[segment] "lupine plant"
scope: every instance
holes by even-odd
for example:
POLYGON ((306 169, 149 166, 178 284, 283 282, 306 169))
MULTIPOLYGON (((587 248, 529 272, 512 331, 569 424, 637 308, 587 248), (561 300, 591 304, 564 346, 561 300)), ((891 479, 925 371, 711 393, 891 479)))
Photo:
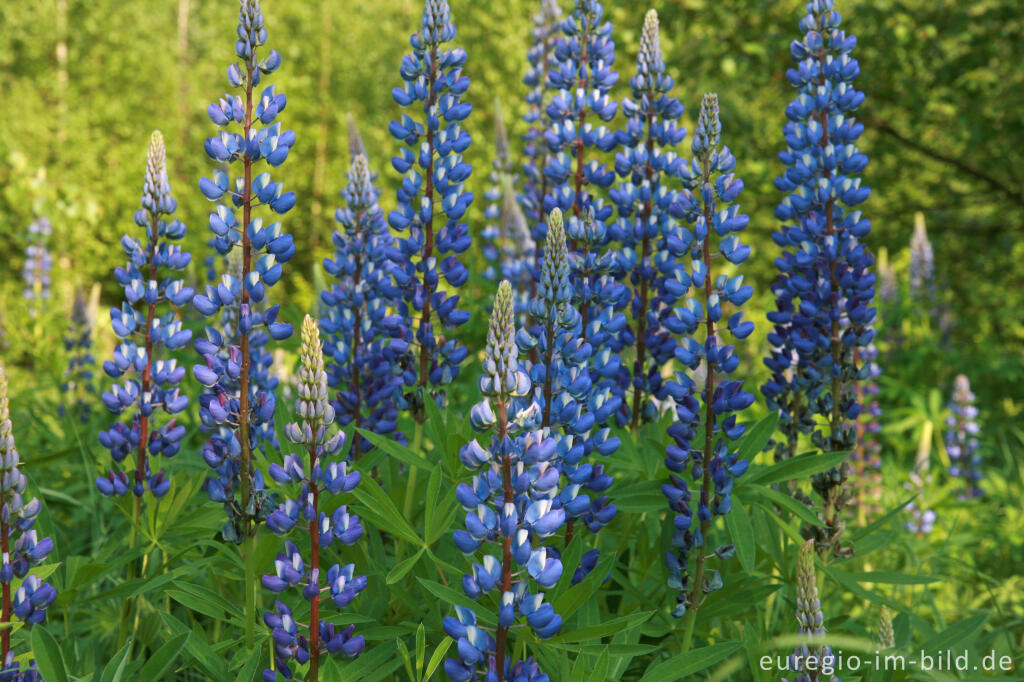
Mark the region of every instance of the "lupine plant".
POLYGON ((44 560, 54 548, 53 540, 47 537, 40 539, 33 525, 42 507, 39 498, 25 499, 27 480, 20 468, 21 461, 13 436, 6 371, 0 366, 0 543, 2 547, 2 559, 0 563, 0 599, 3 603, 0 618, 5 626, 0 631, 0 647, 2 651, 0 679, 18 682, 43 682, 36 669, 34 660, 22 668, 15 660, 11 645, 11 623, 15 617, 30 628, 45 621, 48 607, 52 604, 57 594, 53 586, 30 573, 30 568, 44 560))
POLYGON ((915 216, 914 228, 910 243, 910 291, 915 297, 927 300, 935 295, 934 271, 935 265, 933 248, 928 236, 924 216, 920 211, 915 216))
POLYGON ((985 491, 977 484, 984 478, 981 470, 982 458, 979 452, 980 443, 978 437, 980 427, 977 420, 978 410, 968 377, 962 373, 955 377, 951 400, 948 406, 951 414, 946 419, 946 430, 944 440, 946 451, 950 461, 950 475, 963 481, 965 487, 960 493, 961 499, 965 499, 982 496, 985 491))
POLYGON ((509 281, 500 283, 492 312, 479 387, 484 399, 472 408, 470 419, 474 430, 491 438, 484 446, 475 439, 461 449, 459 458, 467 468, 476 473, 471 484, 460 483, 455 494, 466 512, 465 529, 456 531, 453 540, 460 551, 473 556, 486 544, 500 548, 500 558, 487 553, 463 579, 463 591, 474 601, 497 588, 497 612, 483 620, 498 623, 494 637, 479 623, 476 610, 456 605, 456 616, 444 618, 444 631, 457 642, 457 657, 445 660, 444 671, 455 682, 477 679, 481 670, 486 680, 547 680, 531 659, 513 662, 509 634, 519 615, 542 640, 559 631, 563 621, 539 589, 552 588, 563 572, 559 551, 541 544, 561 529, 567 515, 553 502, 559 493, 559 472, 555 462, 559 446, 546 428, 537 428, 538 404, 528 399, 532 382, 519 361, 514 320, 514 295, 509 281))
POLYGON ((278 305, 257 310, 269 288, 280 280, 283 266, 296 252, 291 235, 284 233, 280 221, 267 224, 253 213, 263 207, 284 215, 296 202, 295 194, 283 191, 283 183, 273 181, 268 170, 254 174, 264 164, 275 169, 283 163, 296 139, 293 131, 283 131, 277 117, 286 105, 286 98, 271 85, 256 93, 260 81, 281 66, 280 54, 270 49, 261 60, 260 49, 268 39, 259 0, 241 0, 235 55, 239 58, 226 69, 229 86, 242 91, 242 95, 228 93, 208 107, 209 119, 224 130, 206 140, 205 151, 216 163, 241 164, 241 174, 232 179, 221 167, 199 182, 200 191, 211 201, 229 197, 210 214, 209 223, 216 251, 223 256, 237 249, 241 255, 237 276, 225 273, 216 287, 210 285, 192 301, 197 311, 209 318, 229 308, 237 330, 237 340, 210 325, 194 345, 203 362, 194 366, 193 373, 203 388, 199 412, 204 428, 212 433, 203 449, 204 460, 214 471, 204 483, 210 499, 223 504, 228 517, 222 532, 225 541, 237 543, 250 540, 245 554, 246 644, 251 648, 254 638, 255 598, 255 530, 272 506, 261 471, 253 464, 259 434, 272 430, 276 397, 262 386, 258 374, 268 368, 260 359, 267 336, 280 341, 292 335, 292 325, 277 321, 278 305), (230 132, 231 125, 241 128, 239 132, 230 132), (241 222, 235 212, 241 208, 241 222))
POLYGON ((52 225, 48 218, 40 217, 28 225, 28 241, 25 251, 25 259, 22 270, 23 278, 25 282, 24 296, 30 303, 35 302, 30 307, 30 312, 33 316, 38 314, 42 302, 50 297, 51 277, 50 273, 53 265, 53 259, 48 247, 49 238, 52 234, 52 225))
POLYGON ((393 89, 393 98, 402 107, 410 107, 422 114, 422 121, 405 114, 388 127, 393 137, 405 145, 391 163, 404 177, 397 195, 398 207, 388 215, 388 224, 401 235, 396 242, 400 255, 394 277, 403 294, 402 316, 417 345, 405 369, 405 384, 413 388, 403 401, 418 423, 425 421, 424 400, 435 399, 443 406, 447 399, 443 389, 455 378, 468 351, 453 338, 447 338, 440 330, 454 330, 469 320, 469 312, 458 308, 460 295, 448 293, 461 287, 468 281, 469 271, 459 258, 472 244, 468 228, 462 220, 474 196, 464 188, 473 168, 462 157, 472 140, 461 124, 472 112, 472 105, 461 100, 471 83, 463 71, 467 55, 463 49, 446 47, 457 35, 447 0, 426 0, 420 29, 409 38, 413 53, 404 57, 400 71, 404 84, 393 89), (438 286, 443 278, 448 287, 438 286))
MULTIPOLYGON (((382 435, 394 434, 398 442, 405 442, 405 437, 397 428, 398 408, 402 387, 401 361, 409 349, 408 330, 396 310, 401 301, 401 293, 394 283, 393 274, 398 266, 393 260, 392 239, 378 203, 379 191, 374 184, 374 176, 360 141, 349 146, 358 150, 353 156, 348 174, 348 183, 342 192, 345 205, 336 211, 335 218, 341 227, 333 233, 334 258, 322 261, 326 272, 337 280, 319 296, 325 312, 321 324, 326 335, 325 352, 331 359, 328 368, 329 384, 335 391, 332 402, 339 425, 366 429, 382 435)), ((357 460, 373 447, 361 434, 353 435, 350 456, 357 460)), ((358 133, 354 126, 349 126, 357 138, 358 133)))
POLYGON ((883 650, 890 649, 895 647, 895 637, 894 633, 891 613, 888 607, 882 605, 879 615, 879 621, 877 635, 877 641, 879 648, 883 650))
POLYGON ((658 17, 654 9, 645 16, 635 75, 630 79, 631 97, 623 100, 623 111, 627 118, 627 126, 617 134, 621 149, 616 158, 615 169, 624 182, 610 192, 611 199, 617 205, 620 218, 612 229, 612 238, 622 244, 620 268, 628 274, 632 287, 631 308, 636 344, 631 380, 632 387, 631 424, 635 428, 642 420, 653 420, 657 413, 651 397, 665 398, 660 369, 672 358, 675 345, 674 336, 665 329, 663 319, 687 285, 687 278, 683 268, 669 252, 668 241, 679 239, 678 228, 668 211, 677 194, 668 181, 678 171, 679 159, 674 150, 686 135, 686 129, 677 124, 684 106, 669 94, 675 82, 666 72, 661 50, 658 17))
MULTIPOLYGON (((865 368, 854 361, 854 351, 872 342, 874 276, 870 271, 874 259, 861 241, 870 232, 870 223, 856 207, 871 194, 857 176, 869 160, 855 145, 864 128, 852 115, 865 98, 853 85, 860 66, 850 54, 857 40, 840 29, 841 17, 832 0, 810 0, 800 26, 804 37, 791 43, 791 54, 797 66, 788 70, 787 78, 799 93, 786 109, 787 122, 783 130, 788 149, 779 155, 787 170, 775 183, 786 195, 774 212, 783 225, 772 237, 783 250, 776 263, 780 273, 772 286, 777 308, 768 315, 774 327, 768 338, 774 349, 765 361, 773 376, 762 388, 770 408, 778 411, 788 450, 782 456, 793 456, 799 433, 809 433, 814 446, 824 452, 850 451, 855 445, 859 406, 853 386, 864 377, 865 368)), ((822 499, 825 528, 817 530, 819 551, 839 552, 843 523, 839 511, 848 497, 846 464, 813 476, 812 486, 822 499)))
POLYGON ((336 541, 349 546, 361 537, 363 529, 357 516, 349 514, 345 505, 338 506, 330 515, 321 509, 325 496, 351 492, 360 482, 360 472, 349 472, 347 462, 336 459, 345 445, 345 434, 341 431, 329 432, 335 420, 335 411, 328 397, 328 381, 317 323, 307 314, 301 328, 301 347, 295 408, 300 420, 287 425, 285 432, 289 440, 305 451, 300 455, 288 454, 282 464, 271 463, 268 474, 279 486, 290 488, 301 485, 298 496, 290 496, 267 517, 266 526, 277 535, 285 536, 297 528, 308 533, 310 548, 307 562, 295 542, 286 540, 284 552, 277 555, 274 574, 262 576, 262 585, 276 595, 295 587, 309 603, 309 621, 302 626, 308 633, 303 635, 290 607, 281 600, 276 601, 274 611, 265 613, 264 620, 272 630, 275 667, 264 671, 263 680, 293 679, 292 664, 308 665, 307 681, 318 680, 321 656, 342 653, 350 658, 358 655, 365 646, 364 637, 354 635, 353 624, 343 629, 322 618, 320 609, 327 597, 338 609, 344 609, 366 586, 366 577, 354 575, 354 564, 333 565, 326 571, 325 580, 321 585, 320 554, 336 541))
POLYGON ((841 682, 830 671, 835 666, 835 657, 830 647, 822 642, 821 638, 825 635, 824 620, 818 593, 815 565, 815 544, 813 540, 809 540, 800 547, 796 570, 796 616, 799 627, 799 634, 807 636, 808 641, 795 648, 789 659, 788 669, 799 674, 790 680, 783 678, 783 682, 841 682))
POLYGON ((743 275, 730 273, 731 266, 739 266, 749 257, 750 249, 738 237, 750 221, 735 202, 744 186, 734 172, 736 159, 722 141, 717 95, 704 95, 692 146, 693 158, 679 167, 684 186, 670 208, 671 214, 692 226, 667 245, 676 259, 690 258, 690 269, 679 282, 692 285, 691 296, 666 319, 667 329, 682 335, 675 349, 675 359, 692 373, 703 367, 703 386, 699 386, 685 370, 677 372, 665 388, 676 404, 676 420, 667 430, 672 440, 665 462, 670 472, 670 481, 662 487, 674 514, 673 550, 666 554, 671 586, 679 592, 673 616, 686 617, 685 642, 690 640, 696 613, 706 594, 723 586, 719 571, 708 571, 705 560, 710 556, 731 557, 732 545, 722 545, 709 554, 707 550, 712 518, 729 513, 734 479, 747 471, 748 461, 740 458, 735 442, 745 431, 745 425, 737 423, 737 415, 753 403, 753 395, 743 390, 743 381, 728 378, 740 365, 733 345, 725 342, 725 330, 737 341, 749 337, 754 328, 739 309, 751 296, 754 288, 743 283, 743 275), (716 257, 721 256, 730 266, 717 266, 716 257), (691 493, 689 478, 696 487, 691 493), (690 566, 695 566, 691 581, 690 566))
POLYGON ((65 400, 58 412, 63 416, 69 406, 72 415, 84 422, 88 422, 92 411, 93 397, 95 393, 94 374, 95 359, 92 354, 92 323, 84 295, 78 290, 73 301, 67 332, 64 337, 64 348, 68 355, 68 362, 60 389, 65 395, 65 400))
POLYGON ((878 505, 871 502, 879 498, 881 479, 881 444, 877 439, 882 427, 880 422, 882 411, 878 401, 879 387, 877 381, 882 372, 877 362, 878 350, 873 342, 862 348, 858 348, 854 354, 854 362, 866 368, 867 374, 863 381, 858 382, 855 389, 860 409, 856 422, 856 446, 852 455, 853 475, 853 485, 856 492, 856 502, 859 524, 864 526, 871 512, 877 511, 878 505))

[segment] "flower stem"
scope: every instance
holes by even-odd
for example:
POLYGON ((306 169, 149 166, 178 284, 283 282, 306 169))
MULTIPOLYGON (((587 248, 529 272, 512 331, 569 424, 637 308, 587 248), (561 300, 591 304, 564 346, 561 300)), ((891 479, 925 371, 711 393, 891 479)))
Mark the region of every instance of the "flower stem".
POLYGON ((245 535, 243 542, 244 579, 245 585, 245 643, 247 650, 253 650, 255 643, 255 619, 257 611, 256 598, 257 569, 256 562, 256 532, 245 535))
MULTIPOLYGON (((504 537, 503 550, 501 585, 502 595, 511 590, 513 563, 511 547, 512 536, 504 537)), ((504 667, 507 644, 508 628, 499 626, 496 635, 496 644, 495 657, 498 682, 504 682, 504 667)), ((512 484, 511 455, 504 451, 502 460, 503 501, 506 506, 513 504, 515 499, 512 484)), ((502 400, 497 402, 497 420, 498 430, 497 443, 505 443, 508 432, 506 403, 502 400)))

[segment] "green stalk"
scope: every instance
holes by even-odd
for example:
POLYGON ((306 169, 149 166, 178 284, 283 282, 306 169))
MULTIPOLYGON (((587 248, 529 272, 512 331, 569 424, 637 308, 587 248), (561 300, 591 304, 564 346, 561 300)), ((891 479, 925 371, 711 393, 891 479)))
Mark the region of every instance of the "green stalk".
POLYGON ((243 549, 245 594, 245 642, 247 650, 253 650, 255 642, 255 619, 257 611, 256 600, 256 585, 257 577, 256 554, 256 532, 251 532, 244 541, 243 549))
MULTIPOLYGON (((417 480, 418 469, 410 466, 407 481, 407 487, 403 505, 403 517, 407 520, 411 519, 417 480)), ((413 441, 411 447, 412 451, 419 456, 423 456, 421 450, 423 443, 423 423, 417 420, 415 423, 413 441)), ((402 543, 396 541, 396 562, 402 557, 402 543)))

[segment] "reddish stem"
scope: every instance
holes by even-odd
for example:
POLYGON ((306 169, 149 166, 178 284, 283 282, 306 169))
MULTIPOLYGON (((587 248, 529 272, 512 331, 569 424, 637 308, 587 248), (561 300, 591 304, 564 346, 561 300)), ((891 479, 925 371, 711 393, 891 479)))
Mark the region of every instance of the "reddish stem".
MULTIPOLYGON (((9 583, 4 582, 2 586, 2 620, 6 623, 10 622, 12 614, 11 588, 9 583)), ((4 561, 9 561, 10 549, 10 526, 8 520, 3 520, 0 524, 0 534, 2 534, 2 538, 0 538, 0 548, 2 550, 4 561)), ((6 626, 0 635, 2 642, 2 660, 6 660, 7 655, 10 650, 10 644, 11 626, 6 626)))
MULTIPOLYGON (((501 585, 502 595, 511 590, 512 584, 513 561, 511 545, 512 537, 505 537, 503 543, 503 552, 501 585)), ((496 661, 498 682, 504 682, 504 666, 507 646, 508 628, 499 626, 496 633, 496 661)), ((503 496, 505 505, 514 504, 514 493, 512 485, 512 468, 511 455, 507 452, 502 459, 503 496)), ((499 431, 497 441, 502 444, 505 440, 508 432, 506 403, 502 400, 497 402, 497 421, 499 431)))
MULTIPOLYGON (((640 285, 640 301, 637 319, 637 331, 636 335, 637 349, 634 367, 634 377, 645 377, 647 314, 649 291, 647 278, 643 276, 643 270, 650 256, 651 248, 647 226, 653 210, 652 199, 648 198, 644 203, 641 222, 643 229, 641 258, 638 265, 640 285)), ((654 171, 650 160, 653 154, 654 140, 651 132, 654 121, 654 114, 649 100, 647 119, 647 159, 644 167, 646 179, 653 197, 653 179, 654 171)), ((642 388, 641 383, 635 383, 633 399, 633 412, 631 420, 631 429, 638 425, 641 412, 642 388)))
POLYGON ((310 658, 309 681, 314 682, 318 680, 320 652, 319 625, 319 609, 320 603, 319 580, 319 550, 320 546, 319 525, 319 491, 316 481, 311 479, 317 466, 316 445, 309 447, 310 473, 310 489, 312 497, 313 518, 309 523, 309 531, 311 539, 311 567, 310 576, 315 583, 316 591, 311 601, 310 630, 310 658))
MULTIPOLYGON (((251 460, 249 426, 250 412, 250 361, 249 334, 240 333, 240 348, 241 360, 238 416, 241 466, 241 497, 240 504, 243 511, 243 533, 249 535, 251 519, 246 516, 244 511, 248 506, 250 491, 251 460)), ((241 277, 241 301, 239 313, 241 319, 242 309, 248 309, 250 297, 245 284, 251 269, 251 244, 247 230, 251 219, 252 181, 252 161, 247 153, 243 154, 244 180, 242 199, 243 211, 243 219, 241 229, 243 257, 241 277)), ((246 90, 246 108, 243 139, 248 140, 252 122, 253 99, 252 94, 253 68, 250 63, 247 67, 246 90)))
MULTIPOLYGON (((424 248, 421 261, 426 261, 432 256, 434 235, 433 227, 434 161, 434 131, 427 125, 426 139, 428 147, 428 164, 425 170, 426 182, 424 195, 431 204, 431 211, 424 225, 424 248)), ((421 338, 418 383, 422 390, 422 397, 424 401, 430 398, 427 393, 430 363, 430 350, 421 338)), ((426 110, 428 115, 436 100, 437 46, 432 46, 430 53, 429 92, 426 110)), ((425 328, 430 324, 431 308, 431 299, 434 288, 424 279, 424 303, 419 326, 421 337, 425 328)), ((425 420, 425 409, 420 405, 413 416, 421 423, 425 420)))

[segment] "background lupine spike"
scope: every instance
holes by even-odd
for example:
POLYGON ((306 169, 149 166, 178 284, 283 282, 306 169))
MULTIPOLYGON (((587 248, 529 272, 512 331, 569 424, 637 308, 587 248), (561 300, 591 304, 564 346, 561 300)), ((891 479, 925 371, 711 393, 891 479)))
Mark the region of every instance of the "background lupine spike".
MULTIPOLYGON (((855 422, 860 408, 854 388, 864 373, 853 354, 873 341, 874 257, 862 242, 870 231, 870 222, 857 207, 871 194, 858 177, 869 161, 855 144, 864 128, 853 116, 865 98, 852 84, 861 70, 851 54, 857 40, 840 29, 841 17, 832 0, 812 0, 799 26, 804 35, 790 45, 795 65, 786 75, 798 94, 786 109, 788 121, 782 130, 788 148, 779 155, 787 170, 775 181, 776 188, 786 194, 774 212, 782 224, 772 238, 783 250, 776 263, 780 272, 772 286, 777 308, 767 316, 774 326, 767 339, 773 348, 765 363, 773 374, 761 388, 770 408, 778 412, 783 437, 775 446, 777 460, 793 456, 801 434, 808 434, 816 449, 825 452, 852 451, 856 442, 855 422)), ((848 554, 853 548, 839 545, 844 523, 841 510, 851 495, 845 484, 849 469, 845 463, 812 477, 812 488, 824 499, 823 528, 814 528, 820 552, 848 554)))
POLYGON ((611 238, 623 245, 618 255, 621 277, 629 279, 632 334, 636 340, 635 359, 628 374, 632 394, 626 407, 632 427, 657 418, 656 400, 664 400, 666 396, 661 370, 673 358, 675 338, 663 323, 689 283, 685 268, 668 249, 668 244, 685 239, 682 228, 670 217, 669 208, 677 196, 670 183, 682 162, 675 150, 688 131, 678 124, 685 107, 670 94, 675 81, 666 73, 661 51, 657 12, 651 9, 645 16, 635 73, 630 80, 631 96, 623 100, 622 109, 627 118, 626 128, 617 132, 621 150, 616 157, 615 168, 622 181, 608 193, 618 209, 619 219, 609 227, 611 238))
POLYGON ((82 291, 76 290, 72 306, 67 331, 64 337, 64 348, 68 355, 68 361, 61 386, 65 402, 59 407, 59 413, 62 417, 69 407, 72 415, 84 423, 88 422, 92 413, 92 405, 96 392, 94 378, 95 359, 92 354, 92 330, 93 324, 85 296, 82 291))
POLYGON ((924 300, 932 299, 935 294, 935 284, 934 277, 935 265, 933 248, 927 233, 925 218, 923 213, 915 212, 914 227, 910 243, 910 287, 912 295, 924 300))
MULTIPOLYGON (((29 628, 45 621, 48 608, 58 595, 53 586, 30 573, 30 568, 44 560, 54 548, 54 541, 48 537, 40 539, 33 526, 42 506, 38 498, 25 499, 27 480, 20 467, 20 456, 15 443, 10 411, 9 382, 4 368, 0 366, 0 537, 4 546, 0 562, 0 591, 2 595, 2 610, 0 622, 11 623, 15 617, 29 628), (20 584, 12 597, 12 588, 16 579, 20 584)), ((28 682, 41 681, 32 661, 21 669, 14 660, 11 648, 11 626, 0 629, 0 678, 28 682)))
POLYGON ((855 449, 852 456, 853 478, 852 484, 855 492, 859 526, 865 526, 870 518, 882 510, 877 502, 881 496, 881 444, 878 438, 881 431, 881 421, 882 412, 878 399, 879 390, 878 377, 882 374, 878 362, 878 349, 873 342, 862 348, 858 348, 854 354, 854 360, 865 369, 865 378, 856 384, 855 389, 860 409, 855 425, 857 437, 855 449))
MULTIPOLYGON (((203 448, 203 458, 213 471, 203 484, 212 501, 223 503, 228 518, 222 533, 225 541, 239 543, 251 535, 271 506, 260 470, 253 465, 253 452, 265 442, 276 446, 273 424, 276 380, 270 376, 272 357, 264 349, 269 339, 284 340, 292 334, 292 325, 278 321, 278 305, 263 306, 268 289, 281 280, 282 268, 295 254, 293 238, 283 231, 281 222, 266 222, 254 213, 262 208, 285 215, 296 203, 295 193, 284 191, 283 183, 272 180, 269 170, 284 163, 296 138, 293 131, 283 129, 277 117, 285 108, 288 100, 271 84, 258 93, 256 87, 280 66, 281 56, 274 50, 261 51, 269 36, 258 0, 241 0, 235 49, 237 60, 227 68, 228 84, 243 94, 226 94, 207 108, 210 120, 222 130, 205 141, 206 154, 219 165, 212 178, 201 178, 198 189, 212 202, 220 202, 208 218, 215 252, 227 258, 236 249, 241 255, 241 269, 236 275, 228 273, 193 298, 193 306, 204 316, 216 319, 193 344, 202 361, 193 367, 193 373, 204 389, 200 399, 200 419, 209 437, 203 448), (231 178, 231 169, 240 163, 243 169, 231 178), (263 163, 269 168, 259 173, 263 163)), ((247 642, 253 637, 251 622, 247 622, 247 642)))
POLYGON ((188 396, 179 389, 186 371, 172 354, 186 346, 192 337, 175 309, 187 305, 195 292, 178 277, 191 263, 191 255, 178 244, 186 235, 186 226, 173 216, 177 207, 169 185, 164 139, 158 130, 150 137, 141 206, 134 218, 145 239, 126 234, 120 242, 128 263, 115 269, 114 277, 125 293, 121 306, 110 311, 112 329, 119 340, 111 359, 102 365, 107 376, 116 381, 102 397, 104 403, 117 420, 98 436, 102 445, 109 450, 114 464, 95 483, 104 496, 122 496, 130 490, 137 499, 134 518, 138 521, 138 501, 148 489, 157 498, 165 496, 172 482, 163 472, 153 472, 152 457, 172 458, 179 452, 186 428, 176 418, 189 404, 188 396), (170 418, 162 423, 157 422, 160 411, 170 418))
POLYGON ((351 492, 360 482, 360 472, 350 472, 342 452, 346 436, 342 431, 329 432, 335 420, 335 412, 328 395, 328 380, 317 322, 306 314, 301 329, 301 345, 295 406, 299 421, 288 424, 285 431, 289 440, 304 450, 303 455, 287 454, 281 463, 270 464, 269 475, 289 495, 266 519, 266 527, 279 536, 290 535, 297 528, 309 532, 310 552, 306 562, 295 542, 288 540, 275 562, 275 573, 264 575, 261 580, 263 587, 276 595, 295 588, 310 604, 309 622, 302 626, 296 622, 289 607, 281 599, 276 600, 274 610, 264 614, 264 621, 272 631, 275 667, 263 671, 263 680, 292 679, 294 666, 309 663, 307 680, 318 680, 322 656, 340 653, 350 658, 358 655, 365 647, 364 636, 354 634, 354 625, 340 629, 320 616, 328 598, 339 609, 346 608, 366 586, 366 576, 354 576, 354 565, 333 565, 325 572, 320 569, 320 552, 336 541, 347 546, 355 543, 364 533, 359 517, 349 514, 346 505, 337 506, 330 515, 320 509, 325 496, 351 492), (296 485, 300 485, 299 495, 292 497, 296 485), (298 627, 306 628, 307 634, 299 634, 298 627))
MULTIPOLYGON (((322 307, 321 325, 325 334, 325 352, 329 359, 328 371, 329 383, 335 392, 332 401, 339 424, 386 435, 392 434, 399 443, 406 443, 405 436, 397 428, 403 378, 401 364, 408 354, 411 338, 401 316, 394 313, 401 305, 401 292, 395 284, 394 273, 400 268, 394 261, 393 241, 378 202, 380 192, 375 185, 376 174, 371 171, 365 153, 353 156, 347 176, 349 182, 341 192, 344 203, 334 214, 340 228, 333 233, 334 257, 323 260, 324 271, 335 280, 319 294, 322 307)), ((362 434, 354 433, 349 453, 351 458, 358 459, 373 447, 362 434)))
POLYGON ((667 447, 665 463, 671 474, 663 490, 674 513, 673 550, 666 555, 670 586, 678 591, 675 617, 687 616, 686 637, 691 637, 695 614, 706 593, 722 587, 718 571, 707 573, 706 558, 712 555, 732 556, 730 544, 709 552, 709 534, 713 517, 729 513, 734 479, 747 471, 749 461, 741 458, 736 442, 745 432, 745 425, 736 423, 738 415, 753 403, 754 395, 743 390, 743 381, 728 378, 740 366, 734 345, 725 343, 726 331, 734 340, 743 341, 753 332, 753 323, 743 319, 742 308, 754 291, 735 270, 747 260, 751 249, 738 238, 750 221, 736 202, 744 183, 734 174, 736 160, 727 146, 720 145, 721 128, 716 94, 703 96, 692 148, 695 156, 678 167, 683 188, 669 208, 670 214, 691 228, 667 245, 672 259, 691 259, 691 269, 675 281, 690 289, 689 296, 664 319, 665 328, 680 336, 673 355, 682 368, 665 387, 676 406, 676 421, 667 428, 673 442, 667 447), (697 486, 692 497, 686 474, 697 486), (702 371, 702 387, 693 379, 702 371), (690 564, 695 566, 693 582, 690 578, 690 564), (703 432, 703 443, 696 439, 703 432))
POLYGON ((499 589, 498 627, 494 635, 479 625, 475 609, 456 606, 456 616, 443 619, 444 631, 457 642, 458 658, 448 658, 444 664, 445 673, 455 682, 479 679, 480 674, 498 682, 515 679, 546 680, 531 659, 513 662, 508 630, 522 617, 537 636, 545 640, 559 631, 563 620, 535 587, 549 589, 557 583, 563 572, 559 551, 541 544, 560 530, 565 520, 565 511, 553 503, 559 494, 559 477, 554 465, 558 447, 545 428, 537 428, 538 404, 528 399, 532 383, 519 362, 514 319, 514 295, 510 282, 500 283, 492 311, 479 387, 484 399, 473 407, 469 418, 475 431, 491 436, 486 447, 474 439, 460 450, 460 461, 475 473, 472 484, 460 483, 455 494, 466 512, 466 529, 454 532, 453 543, 465 554, 476 558, 478 551, 494 542, 503 548, 501 558, 486 554, 463 579, 462 588, 473 601, 494 589, 499 589))
POLYGON ((978 485, 984 476, 981 468, 983 461, 980 451, 978 410, 968 377, 963 374, 958 374, 954 381, 951 399, 948 405, 951 414, 946 418, 946 431, 944 437, 945 448, 950 461, 949 475, 962 480, 964 486, 960 493, 961 500, 983 496, 984 490, 978 485))
POLYGON ((824 619, 818 594, 815 564, 815 544, 813 539, 805 542, 799 549, 796 571, 796 614, 799 634, 807 636, 807 641, 795 648, 788 662, 788 670, 799 673, 790 681, 783 678, 783 682, 840 682, 839 678, 823 671, 834 669, 835 658, 830 647, 821 641, 825 634, 824 619))
POLYGON ((464 186, 473 169, 462 157, 472 140, 461 124, 472 112, 472 105, 462 99, 471 83, 463 71, 467 58, 463 49, 444 47, 457 35, 446 0, 426 0, 420 31, 410 37, 413 53, 403 58, 401 72, 403 84, 392 91, 395 102, 423 115, 420 121, 406 114, 389 125, 390 134, 405 145, 391 163, 404 178, 397 195, 398 208, 388 215, 388 223, 398 234, 395 280, 404 295, 399 311, 407 328, 413 331, 415 346, 405 366, 404 382, 410 390, 402 397, 402 403, 421 424, 425 418, 424 400, 433 399, 442 407, 447 401, 446 388, 457 375, 468 350, 448 334, 469 320, 469 312, 458 308, 460 296, 457 292, 468 280, 469 271, 459 258, 471 245, 471 237, 463 218, 474 197, 464 186))
POLYGON ((50 289, 52 282, 50 274, 53 266, 53 259, 49 249, 49 241, 52 234, 52 225, 49 219, 45 217, 40 217, 30 223, 28 227, 28 236, 22 273, 25 282, 24 297, 30 303, 29 312, 32 317, 37 316, 41 310, 42 303, 50 298, 50 289))
POLYGON ((882 606, 880 610, 877 637, 877 641, 879 648, 883 650, 895 648, 895 638, 891 613, 887 606, 882 606))

